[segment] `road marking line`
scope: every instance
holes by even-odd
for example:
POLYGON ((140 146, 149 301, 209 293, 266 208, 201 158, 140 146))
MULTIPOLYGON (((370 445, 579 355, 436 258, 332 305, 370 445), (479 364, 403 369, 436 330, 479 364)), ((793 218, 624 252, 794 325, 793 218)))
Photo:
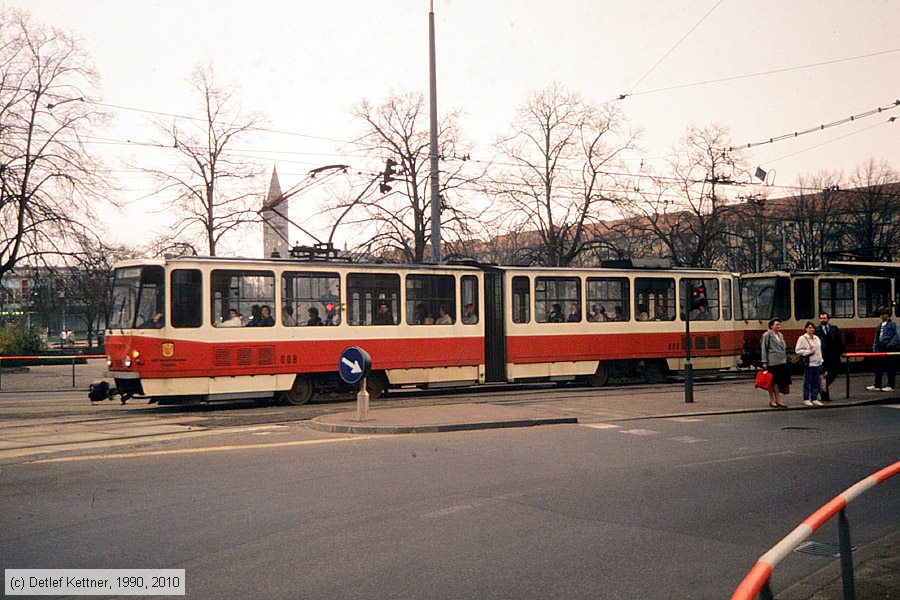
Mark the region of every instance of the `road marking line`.
POLYGON ((747 455, 696 462, 682 463, 674 465, 675 468, 690 468, 715 464, 722 464, 732 462, 736 462, 748 460, 756 460, 763 458, 794 455, 796 453, 790 449, 785 451, 768 452, 749 454, 747 455))
POLYGON ((384 439, 396 436, 378 434, 380 435, 372 435, 316 440, 299 440, 295 441, 238 445, 229 445, 199 448, 190 448, 109 454, 91 455, 40 459, 32 461, 27 461, 28 464, 70 462, 96 460, 106 460, 188 454, 194 454, 243 450, 277 448, 323 444, 374 439, 384 439))
POLYGON ((579 423, 581 426, 590 428, 599 429, 617 429, 621 427, 613 424, 602 423, 579 423))
POLYGON ((622 433, 632 434, 633 435, 644 436, 659 435, 660 432, 646 429, 631 429, 629 430, 623 430, 622 433))
POLYGON ((690 436, 682 436, 678 437, 669 438, 676 441, 687 443, 695 443, 709 441, 702 438, 697 438, 690 436))

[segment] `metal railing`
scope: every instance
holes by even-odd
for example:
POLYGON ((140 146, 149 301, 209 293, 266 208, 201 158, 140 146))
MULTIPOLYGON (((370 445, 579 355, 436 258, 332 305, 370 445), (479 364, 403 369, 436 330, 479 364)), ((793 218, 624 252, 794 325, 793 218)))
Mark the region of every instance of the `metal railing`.
POLYGON ((860 481, 841 493, 816 511, 788 535, 760 557, 733 594, 730 600, 753 600, 759 596, 767 600, 775 600, 770 585, 770 580, 773 569, 824 523, 837 514, 838 521, 839 546, 844 600, 856 600, 849 523, 844 509, 848 503, 869 489, 900 473, 900 460, 892 465, 882 469, 860 481))
POLYGON ((2 390, 2 383, 3 377, 2 372, 4 360, 8 361, 35 361, 58 362, 62 360, 71 360, 72 374, 72 389, 76 388, 76 362, 83 359, 87 360, 94 359, 106 359, 106 354, 94 355, 76 354, 78 355, 52 355, 54 356, 38 355, 8 356, 0 356, 0 390, 2 390))
MULTIPOLYGON (((877 358, 900 357, 900 352, 850 352, 841 355, 846 358, 877 358)), ((846 388, 845 390, 846 398, 850 398, 850 371, 849 366, 845 366, 846 380, 846 388)))

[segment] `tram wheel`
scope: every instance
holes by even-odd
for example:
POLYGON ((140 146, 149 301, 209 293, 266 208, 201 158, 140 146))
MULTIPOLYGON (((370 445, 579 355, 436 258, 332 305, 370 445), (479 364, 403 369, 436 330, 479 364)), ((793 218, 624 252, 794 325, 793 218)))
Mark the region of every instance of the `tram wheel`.
POLYGON ((370 374, 366 379, 366 389, 371 400, 378 399, 384 392, 386 386, 383 376, 376 374, 370 374))
POLYGON ((306 377, 298 374, 291 389, 284 393, 284 399, 285 403, 291 405, 302 405, 308 403, 314 394, 314 385, 312 381, 306 377))
POLYGON ((649 384, 659 384, 664 382, 668 373, 667 365, 661 361, 655 360, 657 361, 646 361, 643 366, 642 371, 642 375, 645 382, 649 384))
POLYGON ((590 386, 595 387, 602 387, 608 383, 609 377, 609 370, 606 364, 602 362, 600 362, 594 374, 588 377, 587 380, 590 386))

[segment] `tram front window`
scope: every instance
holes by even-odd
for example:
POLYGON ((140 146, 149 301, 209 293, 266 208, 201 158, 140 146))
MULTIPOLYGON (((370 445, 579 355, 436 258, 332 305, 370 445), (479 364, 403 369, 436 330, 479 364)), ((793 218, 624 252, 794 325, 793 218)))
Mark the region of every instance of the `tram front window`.
POLYGON ((740 283, 741 297, 744 320, 767 320, 777 317, 784 319, 790 317, 790 297, 789 280, 785 277, 762 277, 742 279, 740 283))
POLYGON ((159 266, 147 266, 143 267, 128 267, 117 269, 114 276, 111 311, 108 325, 112 329, 127 329, 144 326, 161 327, 164 323, 164 277, 163 268, 159 266))

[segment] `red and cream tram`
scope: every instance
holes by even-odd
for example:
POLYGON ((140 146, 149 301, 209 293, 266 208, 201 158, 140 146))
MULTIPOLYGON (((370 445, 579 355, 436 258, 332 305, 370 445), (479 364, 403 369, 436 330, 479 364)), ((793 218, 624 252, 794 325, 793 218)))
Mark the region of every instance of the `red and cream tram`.
MULTIPOLYGON (((340 353, 349 345, 361 346, 372 358, 372 371, 367 379, 372 396, 391 386, 429 387, 501 382, 582 380, 603 386, 611 373, 641 374, 647 382, 657 382, 684 365, 684 311, 692 289, 704 288, 703 310, 690 316, 694 369, 721 369, 734 367, 742 354, 744 324, 736 320, 737 276, 719 271, 678 269, 580 269, 501 267, 474 264, 422 265, 363 264, 334 261, 179 257, 166 259, 127 261, 116 265, 112 308, 106 340, 109 376, 123 401, 139 395, 160 403, 259 398, 303 404, 319 393, 348 391, 336 373, 340 353)), ((92 400, 105 398, 107 390, 93 385, 92 400)))
POLYGON ((782 332, 788 347, 792 349, 803 332, 804 325, 808 320, 818 326, 821 311, 827 312, 832 323, 840 328, 848 352, 871 351, 876 324, 880 323, 879 308, 892 307, 892 313, 897 314, 897 300, 900 296, 900 280, 874 276, 822 271, 780 271, 744 275, 740 277, 741 311, 746 325, 744 359, 745 364, 755 364, 759 361, 760 340, 771 319, 777 317, 782 320, 782 332))

